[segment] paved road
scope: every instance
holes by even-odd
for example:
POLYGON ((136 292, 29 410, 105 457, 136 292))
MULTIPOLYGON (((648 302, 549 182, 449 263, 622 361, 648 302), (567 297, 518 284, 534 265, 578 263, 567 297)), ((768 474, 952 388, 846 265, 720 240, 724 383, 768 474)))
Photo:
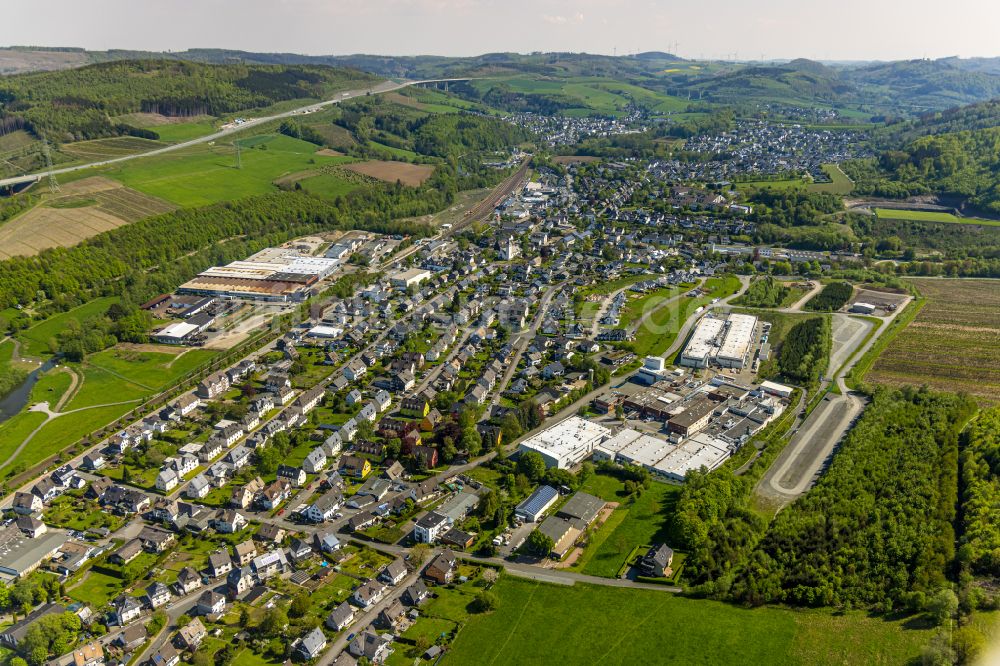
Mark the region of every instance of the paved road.
MULTIPOLYGON (((761 479, 756 489, 758 495, 782 508, 807 491, 815 482, 829 457, 863 411, 866 403, 862 397, 850 391, 843 380, 853 366, 887 329, 908 303, 908 298, 892 313, 883 319, 879 327, 867 341, 862 344, 873 324, 867 320, 840 313, 834 313, 834 347, 828 372, 831 381, 835 382, 840 393, 829 392, 822 401, 796 429, 789 443, 761 479)), ((827 390, 825 381, 820 390, 827 390)))
POLYGON ((272 121, 296 116, 321 109, 328 106, 357 97, 394 91, 418 84, 451 81, 463 81, 467 78, 439 79, 413 81, 406 81, 399 83, 385 81, 369 88, 338 93, 336 98, 311 104, 278 114, 250 119, 239 125, 221 130, 215 133, 150 151, 37 173, 8 178, 0 180, 0 187, 38 181, 50 174, 57 175, 118 163, 145 157, 155 156, 223 138, 229 135, 272 121))

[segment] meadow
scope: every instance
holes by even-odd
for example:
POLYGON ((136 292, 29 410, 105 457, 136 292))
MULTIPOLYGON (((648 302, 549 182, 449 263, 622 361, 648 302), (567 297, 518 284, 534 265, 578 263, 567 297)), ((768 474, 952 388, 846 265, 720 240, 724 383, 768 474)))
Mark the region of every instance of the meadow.
POLYGON ((737 292, 742 284, 736 276, 709 278, 701 288, 708 291, 705 295, 694 298, 683 297, 655 311, 638 326, 632 346, 635 354, 640 357, 648 355, 663 355, 673 342, 681 328, 691 314, 699 307, 708 305, 712 300, 724 298, 737 292))
POLYGON ((925 629, 910 629, 904 620, 888 621, 853 611, 838 615, 823 611, 796 611, 774 608, 745 609, 712 601, 690 599, 659 591, 619 589, 580 584, 569 587, 528 581, 504 575, 493 589, 500 600, 496 611, 469 617, 445 659, 445 664, 534 664, 557 663, 617 664, 659 663, 674 664, 903 664, 917 658, 933 632, 925 629))
POLYGON ((926 385, 936 390, 966 392, 984 404, 1000 402, 1000 345, 983 343, 1000 339, 1000 280, 978 279, 919 279, 911 281, 927 301, 912 322, 900 331, 875 362, 867 377, 868 382, 895 386, 910 385, 926 385))
POLYGON ((979 225, 992 226, 1000 226, 1000 221, 974 218, 959 217, 951 213, 936 211, 906 210, 875 208, 874 212, 879 219, 911 221, 979 225))
POLYGON ((572 568, 591 575, 614 578, 627 557, 635 546, 672 541, 669 537, 669 517, 680 491, 680 487, 657 482, 652 483, 638 498, 629 501, 625 500, 624 483, 615 477, 596 473, 584 483, 580 490, 593 494, 609 502, 617 502, 621 504, 611 515, 590 537, 588 546, 572 568))
POLYGON ((21 354, 25 356, 40 356, 50 354, 49 344, 50 340, 57 338, 60 332, 66 328, 70 319, 81 323, 90 318, 105 313, 112 303, 117 302, 117 297, 101 297, 67 311, 52 316, 17 334, 18 339, 22 342, 21 354))
POLYGON ((241 167, 236 167, 235 147, 231 144, 201 145, 158 156, 102 168, 102 174, 120 181, 132 188, 181 206, 198 206, 270 192, 274 190, 273 180, 294 172, 334 164, 349 162, 351 158, 319 155, 314 144, 280 135, 262 135, 241 141, 241 167))

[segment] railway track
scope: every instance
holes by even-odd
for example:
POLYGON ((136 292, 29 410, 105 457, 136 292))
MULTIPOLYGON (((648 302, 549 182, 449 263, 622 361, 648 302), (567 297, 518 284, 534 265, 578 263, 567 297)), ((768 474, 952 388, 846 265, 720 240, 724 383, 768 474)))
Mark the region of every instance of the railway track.
POLYGON ((450 230, 452 234, 474 223, 482 220, 492 213, 496 206, 505 199, 525 181, 529 170, 530 157, 527 157, 516 171, 493 190, 487 197, 466 213, 462 220, 450 230))

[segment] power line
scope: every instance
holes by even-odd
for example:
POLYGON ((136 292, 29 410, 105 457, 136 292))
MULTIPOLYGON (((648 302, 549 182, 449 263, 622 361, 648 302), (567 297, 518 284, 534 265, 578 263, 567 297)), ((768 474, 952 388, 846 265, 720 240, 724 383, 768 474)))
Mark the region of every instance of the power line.
POLYGON ((46 138, 43 137, 42 142, 42 149, 46 164, 46 168, 48 172, 48 183, 50 192, 54 194, 60 192, 60 188, 57 181, 54 173, 49 145, 46 138))

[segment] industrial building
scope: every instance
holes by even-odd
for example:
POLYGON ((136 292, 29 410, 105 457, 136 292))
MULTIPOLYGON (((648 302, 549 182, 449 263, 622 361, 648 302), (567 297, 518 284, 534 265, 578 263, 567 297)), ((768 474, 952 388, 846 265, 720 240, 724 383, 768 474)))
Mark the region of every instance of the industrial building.
POLYGON ((731 314, 724 319, 707 316, 699 321, 680 358, 680 364, 688 367, 705 368, 714 364, 727 368, 743 369, 747 364, 751 353, 753 340, 758 317, 742 314, 731 314))
POLYGON ((710 363, 718 347, 717 342, 724 326, 724 321, 707 315, 698 322, 680 358, 680 365, 699 368, 706 368, 710 363))
POLYGON ((520 503, 515 509, 515 515, 526 522, 535 522, 559 499, 559 494, 557 490, 550 486, 544 485, 539 487, 527 498, 520 503))
POLYGON ((0 580, 7 582, 15 580, 32 572, 43 562, 51 558, 67 542, 67 534, 64 530, 50 529, 33 538, 22 533, 16 524, 12 523, 0 530, 0 580))
POLYGON ((418 269, 414 268, 399 272, 390 277, 390 282, 393 287, 404 289, 408 289, 410 286, 417 285, 431 277, 431 273, 426 270, 418 269))
POLYGON ((518 448, 520 452, 533 451, 539 453, 545 461, 547 467, 569 468, 581 462, 592 454, 595 446, 611 435, 611 431, 606 427, 577 416, 572 416, 521 442, 518 448))
POLYGON ((233 262, 225 266, 211 267, 180 287, 178 293, 278 302, 300 301, 310 296, 316 283, 332 274, 340 262, 336 259, 310 256, 285 248, 266 248, 245 260, 233 262))

